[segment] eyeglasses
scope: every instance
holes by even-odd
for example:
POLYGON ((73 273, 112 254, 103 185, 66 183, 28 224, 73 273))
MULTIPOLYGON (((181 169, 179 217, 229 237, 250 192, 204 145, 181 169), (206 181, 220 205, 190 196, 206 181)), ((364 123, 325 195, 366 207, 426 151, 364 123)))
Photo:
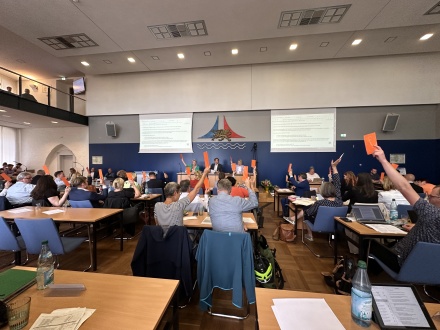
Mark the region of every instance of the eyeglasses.
POLYGON ((428 198, 440 198, 440 196, 434 195, 428 195, 428 198))

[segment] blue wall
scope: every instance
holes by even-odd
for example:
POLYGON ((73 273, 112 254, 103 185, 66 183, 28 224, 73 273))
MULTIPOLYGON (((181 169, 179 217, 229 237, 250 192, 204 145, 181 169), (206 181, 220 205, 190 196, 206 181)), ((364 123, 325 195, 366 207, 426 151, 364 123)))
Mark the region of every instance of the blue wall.
MULTIPOLYGON (((371 156, 366 155, 363 141, 337 141, 337 153, 270 153, 270 142, 257 142, 257 165, 259 180, 270 179, 273 183, 284 187, 284 176, 289 163, 293 164, 294 173, 306 172, 311 165, 315 166, 315 171, 323 177, 327 177, 330 160, 338 158, 344 152, 343 160, 339 167, 340 172, 351 170, 356 173, 369 172, 373 166, 382 172, 380 164, 371 156)), ((176 173, 184 169, 180 159, 180 154, 152 154, 138 153, 139 143, 128 143, 126 144, 90 144, 90 165, 92 156, 103 156, 103 163, 102 167, 104 174, 109 166, 115 171, 122 169, 130 171, 141 170, 158 170, 162 172, 167 172, 172 180, 176 180, 176 173)), ((384 150, 388 158, 390 153, 406 153, 406 162, 403 166, 417 177, 424 177, 434 183, 440 183, 440 140, 384 140, 378 142, 384 150)), ((222 143, 214 143, 219 149, 208 149, 211 164, 216 156, 227 171, 230 171, 229 159, 231 155, 235 163, 240 157, 245 165, 249 165, 254 154, 252 150, 254 142, 247 142, 243 150, 221 149, 222 143)), ((194 154, 183 154, 186 163, 189 164, 195 158, 203 169, 203 153, 207 149, 201 150, 197 148, 197 143, 193 143, 194 154)), ((97 168, 101 166, 91 165, 97 168)))

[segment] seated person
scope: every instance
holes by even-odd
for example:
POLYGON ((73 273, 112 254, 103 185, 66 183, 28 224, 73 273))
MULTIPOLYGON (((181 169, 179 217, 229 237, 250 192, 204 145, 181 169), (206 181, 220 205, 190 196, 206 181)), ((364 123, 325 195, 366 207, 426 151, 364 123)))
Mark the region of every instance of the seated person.
POLYGON ((89 200, 94 208, 101 207, 100 202, 106 199, 108 194, 108 188, 104 185, 102 186, 101 193, 92 192, 87 189, 88 185, 87 182, 87 178, 82 176, 78 176, 72 183, 72 187, 68 197, 69 200, 78 201, 89 200))
POLYGON ((35 185, 31 184, 32 177, 31 173, 26 172, 22 172, 18 174, 16 183, 12 185, 12 182, 6 182, 4 187, 2 191, 0 192, 0 196, 5 196, 8 200, 12 206, 17 207, 21 206, 32 205, 32 198, 30 195, 35 186, 35 185))
POLYGON ((307 175, 307 179, 310 183, 311 182, 315 179, 320 179, 320 178, 319 174, 316 173, 314 167, 315 166, 310 166, 309 171, 305 174, 307 175))
POLYGON ((154 209, 154 216, 157 224, 161 226, 164 232, 165 237, 170 226, 183 226, 183 213, 187 206, 193 201, 199 190, 204 179, 210 171, 208 166, 204 171, 201 180, 199 180, 195 188, 184 198, 179 200, 181 190, 180 185, 174 182, 170 182, 164 187, 165 201, 156 203, 154 209))
POLYGON ((219 162, 219 158, 214 158, 214 163, 210 165, 211 174, 212 173, 221 172, 223 171, 223 167, 222 166, 219 162))
MULTIPOLYGON (((187 206, 186 210, 194 212, 198 211, 200 205, 202 205, 206 211, 207 207, 207 204, 209 199, 208 192, 209 194, 209 189, 208 189, 205 192, 204 198, 203 202, 200 198, 199 194, 197 193, 195 197, 192 201, 189 206, 187 206)), ((182 180, 180 183, 181 194, 179 200, 183 199, 189 195, 190 181, 188 180, 182 180)))
MULTIPOLYGON (((289 173, 289 179, 292 186, 295 190, 295 195, 299 197, 302 197, 306 191, 310 191, 310 187, 309 182, 308 182, 306 173, 300 173, 298 176, 298 181, 294 180, 293 173, 292 169, 289 173)), ((289 208, 288 206, 289 202, 288 198, 283 198, 282 200, 281 198, 281 203, 283 210, 283 219, 290 222, 289 215, 289 208)))
MULTIPOLYGON (((235 171, 233 171, 233 175, 242 175, 244 170, 244 166, 242 161, 240 158, 237 162, 235 171)), ((232 166, 232 160, 231 162, 231 168, 232 166)))
POLYGON ((7 166, 8 167, 4 168, 4 173, 8 175, 9 176, 10 176, 14 175, 13 164, 7 164, 7 166))
POLYGON ((64 194, 60 199, 59 195, 61 194, 57 190, 57 186, 52 176, 50 174, 41 176, 31 194, 32 200, 32 204, 34 206, 38 203, 42 206, 52 207, 50 206, 58 207, 63 206, 68 197, 70 191, 70 187, 66 187, 64 194))
POLYGON ((23 171, 22 166, 21 168, 22 164, 20 163, 16 163, 16 165, 17 166, 13 167, 14 174, 13 175, 15 176, 19 174, 19 173, 23 171))
POLYGON ((418 241, 424 242, 440 244, 440 186, 436 186, 428 197, 428 201, 421 198, 406 179, 400 175, 387 160, 384 152, 378 145, 372 155, 379 161, 397 190, 399 190, 413 208, 418 217, 417 223, 412 226, 406 226, 407 229, 411 229, 407 235, 395 244, 393 248, 391 249, 374 240, 371 241, 370 253, 376 256, 395 272, 399 272, 401 266, 418 241))
POLYGON ((116 174, 112 171, 112 168, 108 168, 107 172, 104 177, 109 180, 112 180, 116 178, 116 174))
POLYGON ((65 184, 62 180, 61 178, 65 177, 64 174, 64 172, 60 170, 61 171, 56 171, 54 174, 54 180, 58 188, 56 189, 60 190, 64 190, 65 186, 65 184))
POLYGON ((78 174, 75 168, 70 168, 69 171, 70 171, 70 175, 69 182, 73 182, 78 175, 78 174))
POLYGON ((217 188, 218 182, 219 181, 222 179, 225 179, 226 178, 226 174, 223 172, 219 172, 218 176, 218 180, 216 183, 215 181, 214 188, 217 188))
POLYGON ((388 210, 390 210, 390 206, 393 199, 395 199, 397 205, 401 204, 405 205, 409 205, 409 203, 401 193, 397 190, 395 188, 393 184, 388 176, 385 176, 383 182, 383 191, 379 192, 378 197, 378 202, 380 203, 384 203, 384 204, 388 210))
MULTIPOLYGON (((318 212, 318 208, 321 206, 335 207, 339 207, 343 205, 341 197, 341 186, 339 174, 336 166, 340 163, 341 159, 336 160, 331 162, 332 174, 332 183, 328 182, 324 182, 321 187, 320 192, 323 198, 322 200, 317 201, 312 205, 304 210, 304 218, 309 221, 313 223, 318 212)), ((305 235, 306 239, 313 241, 313 237, 310 228, 307 227, 307 235, 305 235)), ((298 218, 303 214, 299 213, 298 218)))
MULTIPOLYGON (((196 189, 195 188, 199 181, 201 181, 201 186, 200 186, 204 192, 206 188, 210 188, 204 186, 204 179, 202 179, 202 172, 198 171, 197 170, 194 174, 194 178, 193 179, 190 179, 190 187, 194 189, 196 189)), ((189 177, 191 178, 191 176, 189 177)))
POLYGON ((33 95, 31 94, 30 93, 30 89, 26 89, 23 91, 25 92, 20 95, 20 96, 25 99, 37 102, 37 101, 33 95))
POLYGON ((435 186, 434 184, 428 182, 428 180, 424 178, 422 178, 414 182, 416 183, 416 184, 423 188, 423 192, 428 195, 431 194, 432 191, 435 186))
POLYGON ((358 203, 378 203, 378 193, 375 189, 369 173, 359 173, 357 177, 356 184, 353 188, 345 193, 343 197, 343 201, 349 200, 349 213, 351 210, 351 205, 358 203))
POLYGON ((156 173, 154 172, 149 172, 149 180, 145 182, 144 183, 144 179, 142 183, 143 185, 143 189, 146 193, 147 190, 145 189, 158 188, 159 188, 163 189, 165 185, 168 181, 168 177, 167 173, 164 172, 164 179, 166 180, 162 181, 161 179, 157 179, 156 173))
POLYGON ((36 184, 39 178, 45 175, 45 174, 44 170, 39 170, 37 171, 37 175, 35 175, 32 179, 31 184, 37 185, 36 184))
POLYGON ((424 193, 423 188, 413 182, 415 181, 415 176, 412 174, 409 173, 405 175, 406 180, 410 183, 411 187, 418 193, 424 193))
POLYGON ((226 178, 226 179, 230 181, 232 186, 231 189, 230 195, 234 197, 238 197, 245 198, 249 197, 249 193, 248 190, 244 184, 238 185, 237 187, 236 183, 237 183, 235 178, 230 176, 226 178))
POLYGON ((378 173, 376 168, 372 168, 370 172, 370 176, 373 183, 380 183, 380 175, 378 173))
MULTIPOLYGON (((124 188, 129 188, 131 187, 131 183, 128 180, 127 172, 125 170, 121 170, 117 172, 117 177, 122 178, 124 181, 124 188)), ((134 182, 134 183, 140 191, 142 190, 141 186, 135 181, 134 182)), ((137 175, 133 174, 133 178, 137 177, 135 176, 137 175)))
POLYGON ((212 197, 209 201, 209 212, 213 230, 224 232, 238 232, 242 233, 248 230, 243 221, 243 212, 250 211, 258 207, 258 200, 254 191, 250 187, 250 182, 248 177, 245 182, 245 183, 249 195, 249 199, 231 196, 232 184, 228 179, 223 179, 218 182, 218 195, 212 197))

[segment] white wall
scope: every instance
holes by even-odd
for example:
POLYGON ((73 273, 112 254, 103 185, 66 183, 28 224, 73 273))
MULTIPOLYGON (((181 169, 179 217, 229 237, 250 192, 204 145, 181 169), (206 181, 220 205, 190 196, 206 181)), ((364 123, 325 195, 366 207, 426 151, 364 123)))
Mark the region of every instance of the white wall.
POLYGON ((87 77, 88 87, 88 97, 87 116, 153 113, 188 112, 213 112, 245 110, 330 107, 347 107, 410 104, 440 104, 440 52, 423 54, 296 62, 242 66, 121 74, 94 76, 87 77))
MULTIPOLYGON (((48 156, 54 148, 62 144, 72 151, 75 156, 77 161, 83 165, 88 167, 89 140, 88 127, 64 127, 59 128, 51 128, 47 129, 31 128, 21 129, 21 142, 20 159, 22 163, 26 165, 28 169, 41 169, 45 162, 48 156)), ((58 169, 56 159, 49 164, 46 164, 52 174, 58 169)))

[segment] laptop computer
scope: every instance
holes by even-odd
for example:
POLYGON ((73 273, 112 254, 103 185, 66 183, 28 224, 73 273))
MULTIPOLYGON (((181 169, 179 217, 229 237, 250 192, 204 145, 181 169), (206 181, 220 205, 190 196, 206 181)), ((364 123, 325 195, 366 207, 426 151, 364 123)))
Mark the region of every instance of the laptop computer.
POLYGON ((387 224, 379 205, 374 204, 370 205, 352 205, 352 212, 357 222, 368 224, 387 224))

